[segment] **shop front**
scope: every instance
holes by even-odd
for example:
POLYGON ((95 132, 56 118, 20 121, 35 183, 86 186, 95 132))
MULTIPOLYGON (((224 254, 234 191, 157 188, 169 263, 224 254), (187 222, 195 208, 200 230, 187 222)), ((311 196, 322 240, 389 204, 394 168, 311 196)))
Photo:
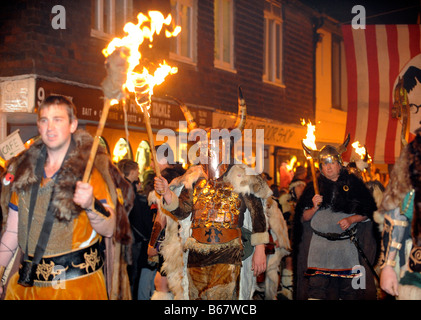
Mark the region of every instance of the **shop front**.
MULTIPOLYGON (((268 183, 282 186, 284 182, 285 169, 288 164, 288 175, 299 165, 307 166, 307 162, 303 152, 301 140, 306 138, 307 128, 300 124, 288 124, 268 119, 259 118, 248 115, 244 131, 249 130, 248 136, 252 139, 244 139, 243 143, 244 150, 248 149, 253 151, 251 160, 245 157, 245 162, 252 166, 256 166, 259 172, 267 172, 273 179, 268 183), (260 165, 258 155, 262 155, 262 160, 260 165)), ((218 128, 227 128, 233 125, 236 119, 236 114, 228 114, 222 111, 215 111, 213 114, 213 127, 218 128)))
MULTIPOLYGON (((55 94, 68 97, 76 105, 79 124, 79 128, 83 128, 93 136, 97 134, 97 125, 100 119, 103 107, 103 93, 101 88, 77 83, 33 75, 27 75, 0 79, 0 142, 15 130, 19 130, 19 135, 24 142, 38 135, 36 123, 36 109, 47 96, 55 94)), ((106 148, 115 163, 124 158, 132 159, 139 163, 141 173, 150 167, 150 154, 149 139, 145 129, 143 112, 130 97, 125 101, 111 107, 109 111, 105 127, 99 140, 106 148)), ((182 124, 186 120, 179 106, 174 101, 167 99, 160 99, 154 97, 149 112, 151 124, 156 145, 167 142, 175 152, 175 160, 186 164, 188 159, 183 157, 187 148, 187 139, 169 139, 162 141, 157 141, 157 133, 164 129, 169 130, 176 135, 184 128, 182 124)), ((188 106, 191 112, 200 127, 210 127, 212 123, 212 111, 194 106, 188 106)))
MULTIPOLYGON (((103 107, 103 94, 101 88, 77 83, 33 75, 29 75, 4 79, 0 79, 1 98, 0 113, 0 141, 4 140, 8 135, 18 129, 23 142, 38 135, 36 124, 36 109, 46 97, 53 94, 63 95, 72 100, 76 107, 79 121, 79 126, 95 136, 103 107)), ((259 118, 247 115, 245 130, 248 134, 243 141, 243 151, 243 159, 246 163, 256 168, 260 172, 266 172, 273 177, 272 183, 281 185, 283 167, 293 161, 297 164, 306 164, 300 141, 306 137, 306 127, 299 124, 286 124, 267 119, 259 118)), ((101 142, 106 148, 115 163, 124 158, 132 159, 139 163, 141 173, 150 167, 150 154, 149 139, 145 129, 143 113, 133 100, 129 98, 125 101, 111 107, 101 138, 101 142)), ((150 119, 156 145, 167 142, 174 151, 175 160, 184 164, 189 164, 186 154, 188 141, 184 114, 176 102, 170 99, 160 99, 154 97, 149 111, 150 119)), ((228 128, 233 126, 236 120, 237 114, 201 106, 187 105, 199 128, 228 128)))

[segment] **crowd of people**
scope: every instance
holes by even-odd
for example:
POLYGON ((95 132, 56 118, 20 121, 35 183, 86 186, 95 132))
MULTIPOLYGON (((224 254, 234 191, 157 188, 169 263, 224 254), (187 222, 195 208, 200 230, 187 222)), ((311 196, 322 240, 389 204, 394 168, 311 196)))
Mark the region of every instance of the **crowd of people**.
POLYGON ((421 130, 417 131, 416 138, 404 148, 386 186, 378 181, 367 181, 355 166, 343 163, 341 154, 349 141, 338 148, 328 145, 310 154, 319 165, 317 176, 308 175, 308 168, 300 165, 292 171, 289 180, 280 188, 267 173, 251 175, 246 165, 230 162, 221 164, 221 154, 209 152, 205 164, 193 165, 186 169, 176 162, 171 148, 166 144, 156 147, 158 157, 139 181, 139 164, 126 158, 113 165, 106 151, 99 146, 88 182, 82 180, 94 138, 79 128, 74 105, 63 96, 50 96, 39 106, 37 123, 40 136, 26 151, 9 161, 2 177, 1 207, 3 215, 0 249, 0 295, 2 299, 121 299, 144 300, 198 299, 215 300, 259 299, 274 300, 334 300, 421 299, 420 234, 421 130))

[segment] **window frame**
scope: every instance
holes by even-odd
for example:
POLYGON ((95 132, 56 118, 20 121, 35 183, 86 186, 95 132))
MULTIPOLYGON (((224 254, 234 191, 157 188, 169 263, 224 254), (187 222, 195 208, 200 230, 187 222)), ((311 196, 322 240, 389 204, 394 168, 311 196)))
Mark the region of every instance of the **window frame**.
POLYGON ((215 38, 214 47, 214 64, 215 68, 217 68, 232 72, 236 72, 235 68, 234 57, 235 40, 234 35, 234 0, 214 0, 214 34, 215 38), (224 23, 224 19, 218 19, 224 14, 223 9, 223 2, 229 2, 229 28, 228 33, 231 41, 229 41, 229 62, 224 61, 223 53, 225 48, 224 45, 224 36, 218 36, 216 30, 221 30, 220 34, 223 35, 225 34, 224 23), (222 52, 222 58, 217 58, 217 49, 219 49, 218 52, 222 52), (216 12, 218 7, 220 12, 216 12), (220 27, 217 29, 217 24, 220 27))
POLYGON ((180 34, 172 39, 173 43, 170 50, 170 59, 186 63, 193 64, 197 64, 197 0, 171 0, 171 6, 173 9, 173 2, 177 3, 175 7, 176 12, 175 16, 173 10, 171 12, 174 23, 181 26, 180 21, 181 17, 180 8, 181 5, 191 8, 191 14, 189 18, 189 26, 188 30, 183 30, 183 26, 180 34), (182 52, 183 51, 181 34, 188 32, 188 36, 189 50, 188 56, 183 55, 182 52))
MULTIPOLYGON (((118 32, 123 32, 123 30, 116 30, 116 2, 120 0, 93 0, 91 2, 92 6, 91 10, 92 10, 91 20, 93 18, 96 20, 91 22, 91 36, 94 37, 106 40, 110 40, 115 37, 118 32), (105 8, 105 1, 109 2, 109 9, 108 22, 109 30, 105 30, 104 12, 105 8)), ((121 0, 124 6, 123 15, 123 21, 126 21, 126 23, 132 18, 133 8, 133 0, 121 0)))
POLYGON ((281 6, 266 2, 266 7, 264 13, 264 49, 263 74, 262 78, 264 82, 283 87, 285 87, 284 80, 284 55, 283 48, 284 50, 283 42, 284 32, 283 27, 282 8, 281 6), (278 15, 274 11, 274 6, 279 13, 278 15))

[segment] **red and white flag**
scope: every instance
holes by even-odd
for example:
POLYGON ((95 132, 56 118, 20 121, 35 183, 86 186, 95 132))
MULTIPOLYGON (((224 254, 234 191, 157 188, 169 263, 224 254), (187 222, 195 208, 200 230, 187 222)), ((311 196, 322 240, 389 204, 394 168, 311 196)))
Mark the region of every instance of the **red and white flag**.
MULTIPOLYGON (((358 141, 365 146, 374 163, 380 163, 393 164, 399 156, 401 147, 401 121, 392 117, 392 113, 394 90, 400 76, 404 76, 410 66, 415 67, 410 70, 421 70, 421 25, 367 25, 365 29, 353 29, 351 25, 342 25, 346 61, 348 113, 347 117, 346 134, 351 133, 351 142, 358 141)), ((414 84, 408 95, 409 104, 421 105, 421 75, 416 79, 417 71, 411 75, 414 84)), ((417 108, 413 106, 410 110, 410 132, 412 133, 420 126, 421 110, 416 113, 417 108)), ((352 148, 348 147, 348 151, 344 155, 344 160, 349 162, 352 148)))

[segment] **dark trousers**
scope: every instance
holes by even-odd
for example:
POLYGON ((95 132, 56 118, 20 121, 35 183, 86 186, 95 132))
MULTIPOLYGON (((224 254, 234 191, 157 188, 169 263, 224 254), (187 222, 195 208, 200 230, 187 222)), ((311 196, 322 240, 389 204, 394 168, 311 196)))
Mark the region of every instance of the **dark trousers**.
POLYGON ((358 289, 354 289, 352 286, 352 278, 333 277, 321 275, 316 275, 309 278, 309 288, 308 293, 310 299, 331 300, 353 300, 358 299, 358 289))

